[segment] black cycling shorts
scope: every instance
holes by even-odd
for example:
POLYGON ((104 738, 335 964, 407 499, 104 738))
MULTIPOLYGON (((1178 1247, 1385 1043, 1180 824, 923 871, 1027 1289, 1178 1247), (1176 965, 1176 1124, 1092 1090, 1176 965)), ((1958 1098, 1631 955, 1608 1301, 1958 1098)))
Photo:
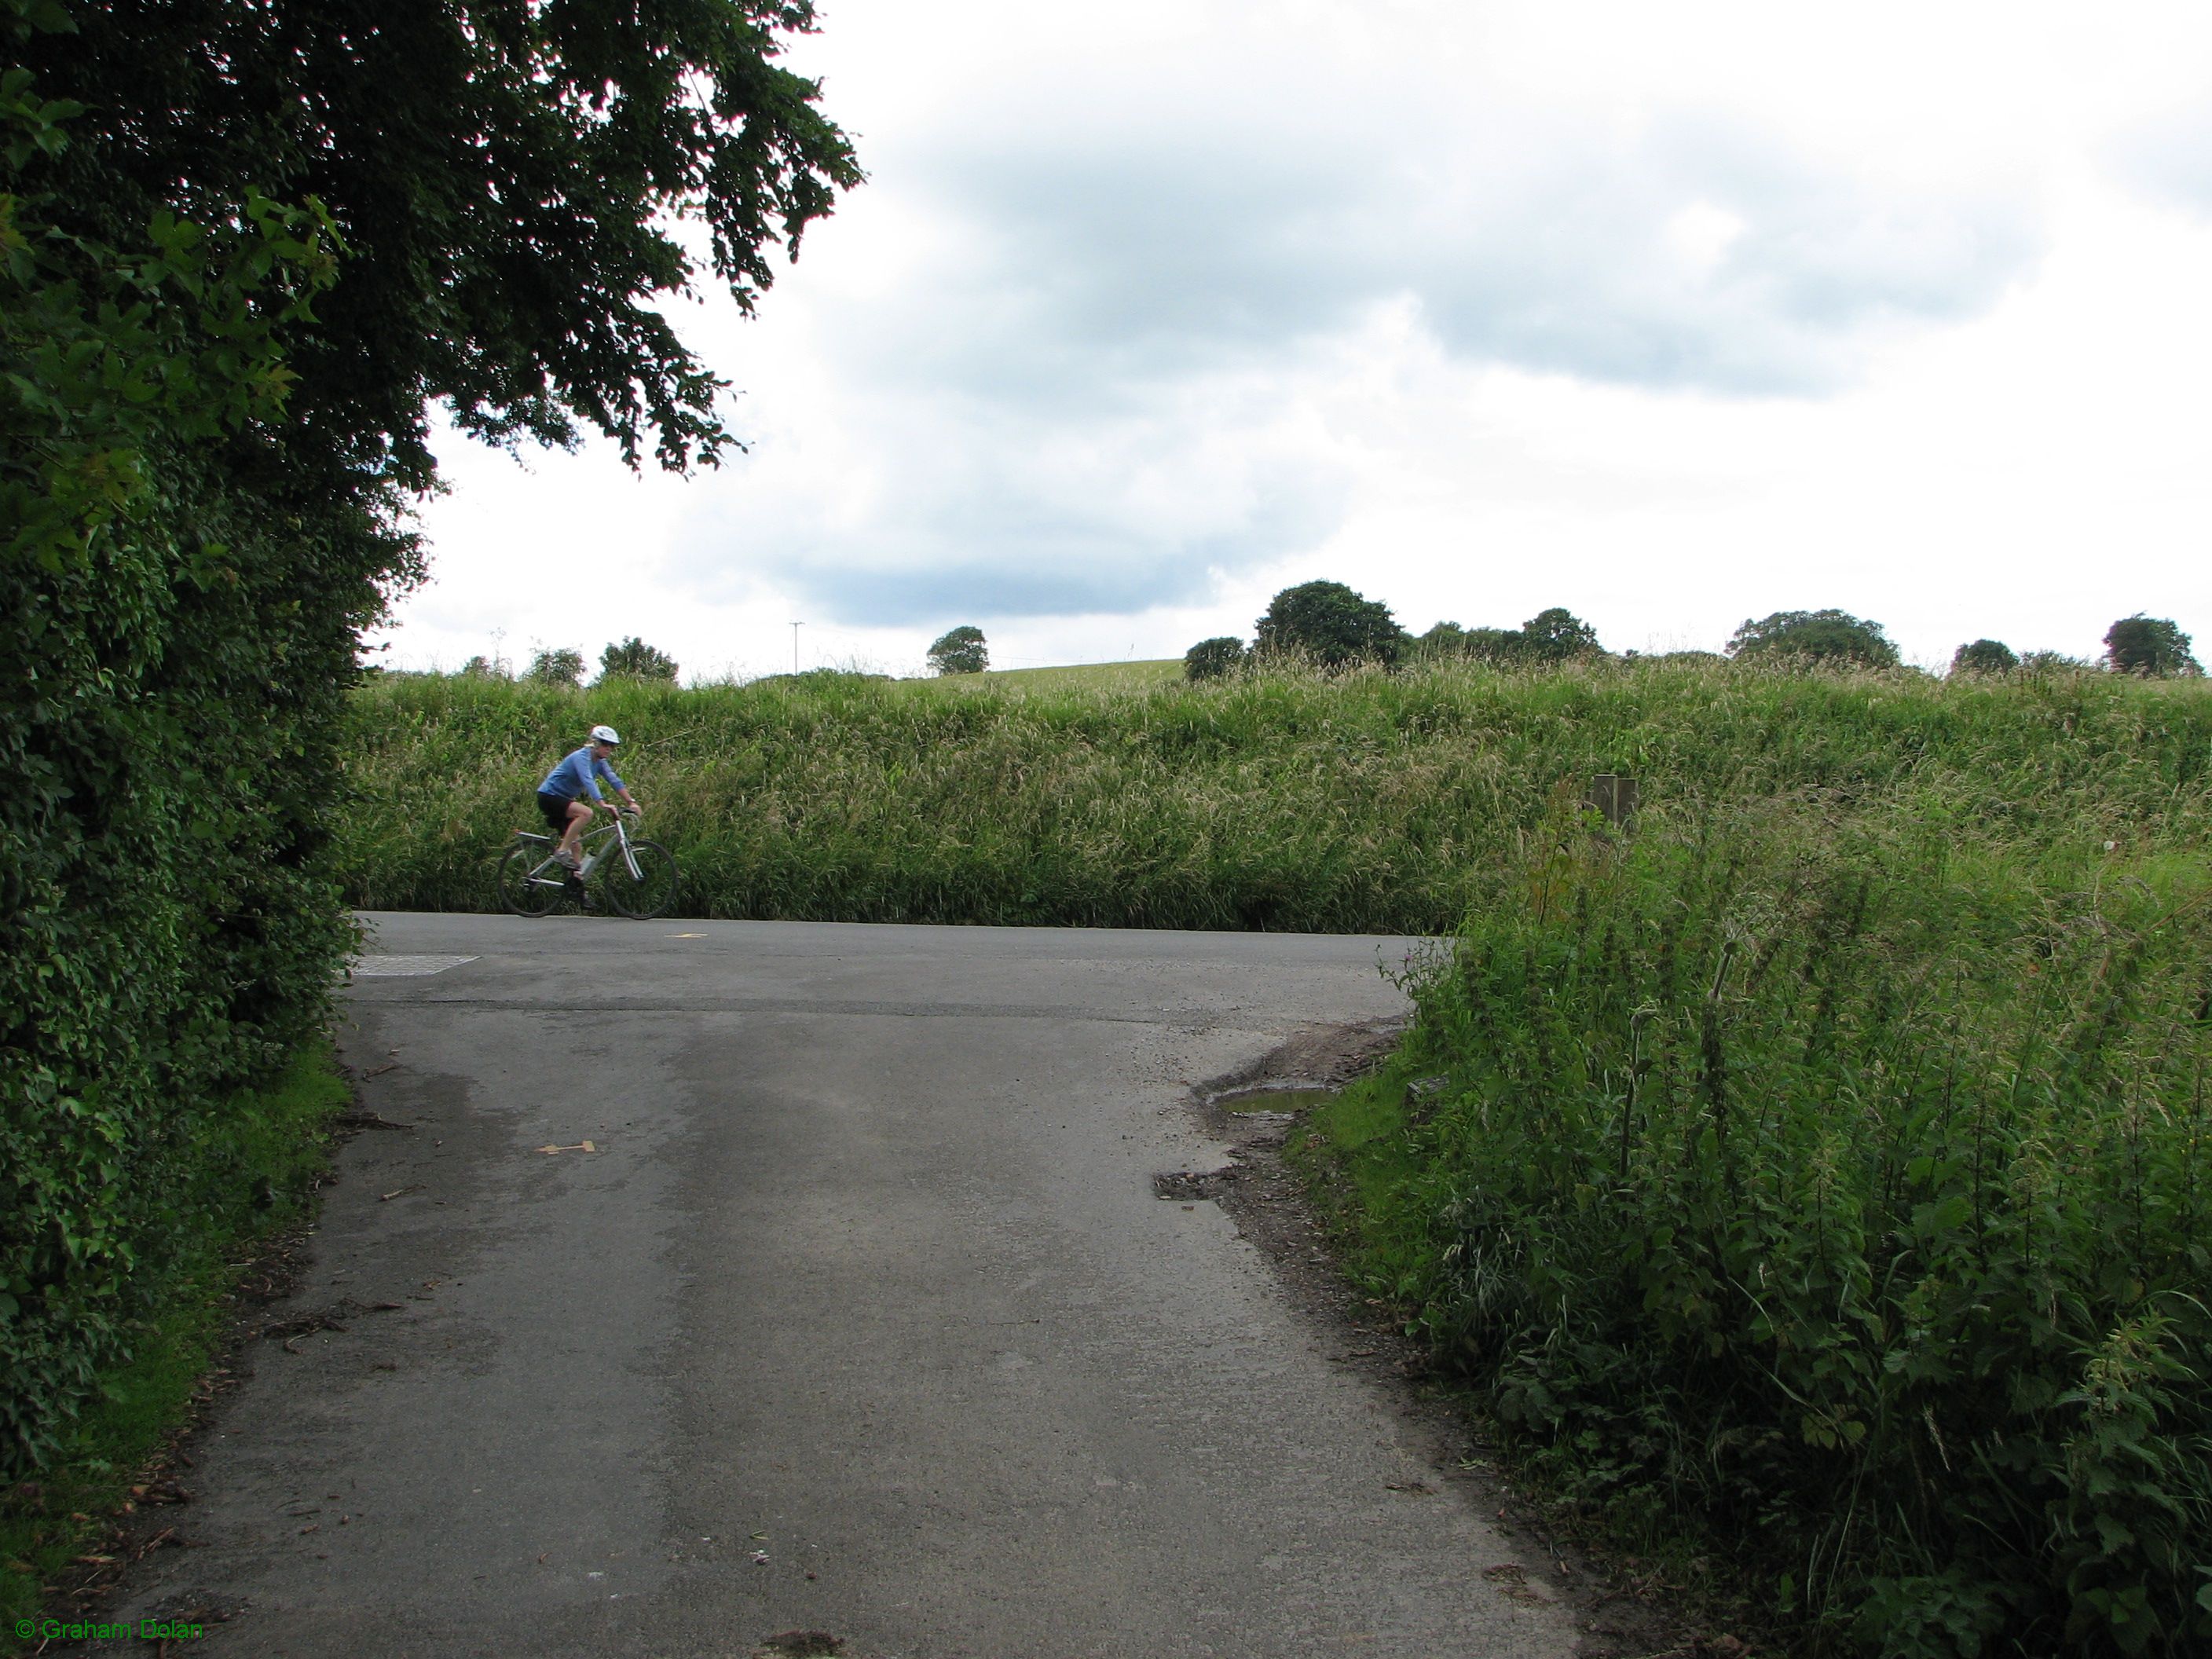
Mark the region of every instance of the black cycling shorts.
POLYGON ((556 836, 565 835, 568 823, 568 808, 571 803, 570 799, 551 793, 539 792, 537 799, 546 823, 556 836))

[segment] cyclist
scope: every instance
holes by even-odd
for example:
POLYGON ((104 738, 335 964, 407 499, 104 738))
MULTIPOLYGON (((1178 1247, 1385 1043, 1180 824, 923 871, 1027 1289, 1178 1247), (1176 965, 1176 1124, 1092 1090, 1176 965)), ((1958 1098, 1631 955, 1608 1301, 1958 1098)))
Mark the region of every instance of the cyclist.
POLYGON ((580 838, 596 806, 605 806, 611 813, 619 810, 605 801, 598 783, 602 777, 613 786, 623 804, 634 812, 642 811, 630 792, 608 763, 608 758, 622 740, 611 726, 601 725, 592 727, 586 744, 567 755, 538 786, 538 801, 547 824, 560 838, 554 857, 573 873, 580 866, 580 838), (588 792, 592 805, 581 799, 588 792))

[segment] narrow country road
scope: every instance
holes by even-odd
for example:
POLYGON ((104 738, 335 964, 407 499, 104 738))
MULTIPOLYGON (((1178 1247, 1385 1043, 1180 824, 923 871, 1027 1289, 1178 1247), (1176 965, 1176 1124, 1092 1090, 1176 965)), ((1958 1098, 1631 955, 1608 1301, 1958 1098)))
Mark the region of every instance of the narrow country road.
POLYGON ((1407 941, 1365 938, 384 915, 344 1006, 343 1045, 371 1113, 412 1128, 362 1132, 346 1146, 301 1288, 270 1320, 325 1313, 343 1328, 257 1344, 252 1371, 192 1445, 194 1504, 173 1513, 197 1546, 149 1554, 127 1611, 234 1607, 207 1650, 267 1655, 737 1656, 793 1629, 833 1633, 848 1659, 1322 1655, 1551 1659, 1574 1650, 1570 1609, 1514 1586, 1511 1549, 1436 1472, 1382 1384, 1347 1367, 1214 1204, 1159 1201, 1150 1177, 1218 1159, 1187 1106, 1188 1085, 1256 1057, 1304 1025, 1395 1013, 1407 941))

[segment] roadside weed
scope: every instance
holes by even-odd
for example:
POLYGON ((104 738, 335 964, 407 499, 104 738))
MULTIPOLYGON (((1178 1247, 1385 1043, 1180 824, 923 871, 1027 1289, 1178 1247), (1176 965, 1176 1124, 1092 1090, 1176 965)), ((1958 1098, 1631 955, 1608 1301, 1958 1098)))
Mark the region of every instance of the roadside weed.
POLYGON ((1521 1449, 1589 1500, 1717 1535, 1823 1650, 1911 1656, 2075 1652, 2185 1654, 2212 1638, 2202 1564, 2212 1556, 2212 889, 1953 832, 1931 837, 1921 813, 1802 795, 1657 813, 1626 847, 1567 812, 1541 825, 1463 927, 1455 955, 1415 985, 1419 1016, 1400 1066, 1434 1076, 1431 1106, 1401 1113, 1387 1163, 1326 1121, 1367 1193, 1369 1284, 1399 1304, 1521 1449))

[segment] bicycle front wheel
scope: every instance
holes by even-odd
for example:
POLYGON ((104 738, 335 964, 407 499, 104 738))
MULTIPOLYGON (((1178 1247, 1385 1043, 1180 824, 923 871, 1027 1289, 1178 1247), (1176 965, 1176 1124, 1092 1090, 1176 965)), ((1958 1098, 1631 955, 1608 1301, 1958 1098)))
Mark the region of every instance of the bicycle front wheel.
POLYGON ((497 893, 501 907, 513 915, 538 918, 550 913, 562 900, 568 872, 552 859, 550 843, 518 840, 501 858, 497 871, 497 893))
POLYGON ((624 917, 649 921, 663 915, 677 902, 679 881, 675 859, 667 849, 655 842, 635 840, 629 842, 627 860, 617 849, 606 859, 602 890, 611 906, 624 917))

